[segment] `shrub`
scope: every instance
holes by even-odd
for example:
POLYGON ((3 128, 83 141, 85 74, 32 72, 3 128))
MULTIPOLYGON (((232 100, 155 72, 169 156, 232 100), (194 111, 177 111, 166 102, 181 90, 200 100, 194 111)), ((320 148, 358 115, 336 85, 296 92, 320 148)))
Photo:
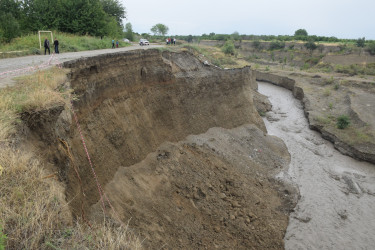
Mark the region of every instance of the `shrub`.
POLYGON ((6 242, 7 237, 6 234, 3 233, 2 227, 0 224, 0 250, 5 250, 6 242))
POLYGON ((270 45, 269 49, 272 50, 282 49, 285 48, 285 42, 276 41, 272 41, 270 44, 270 45))
POLYGON ((330 96, 330 93, 331 95, 330 89, 327 88, 323 90, 325 91, 323 92, 324 96, 328 96, 326 97, 330 96))
POLYGON ((350 124, 350 118, 346 115, 342 115, 337 118, 337 128, 342 129, 343 129, 347 128, 350 124))
POLYGON ((324 83, 325 81, 325 84, 329 85, 333 83, 334 83, 334 79, 332 76, 329 78, 325 79, 324 83))
POLYGON ((306 58, 305 62, 310 64, 311 65, 315 65, 319 63, 321 58, 319 57, 311 57, 307 59, 306 58))
POLYGON ((362 47, 362 49, 365 45, 365 37, 361 38, 358 38, 356 42, 356 46, 358 47, 362 47))
POLYGON ((310 52, 311 52, 317 48, 317 46, 314 41, 311 40, 309 41, 303 45, 307 48, 306 49, 310 50, 310 52))
POLYGON ((8 13, 0 12, 0 42, 10 42, 11 40, 19 35, 20 31, 19 25, 17 21, 14 16, 10 13, 8 13))
POLYGON ((255 49, 260 50, 262 47, 261 43, 259 42, 261 41, 255 40, 252 44, 255 49))
POLYGON ((222 49, 222 51, 226 54, 232 54, 232 56, 235 52, 235 47, 233 41, 229 40, 227 41, 226 41, 222 49))
POLYGON ((367 50, 371 55, 375 55, 375 42, 372 42, 368 44, 367 49, 367 50))
POLYGON ((299 69, 304 70, 306 70, 310 68, 310 64, 306 63, 304 63, 304 65, 299 69))

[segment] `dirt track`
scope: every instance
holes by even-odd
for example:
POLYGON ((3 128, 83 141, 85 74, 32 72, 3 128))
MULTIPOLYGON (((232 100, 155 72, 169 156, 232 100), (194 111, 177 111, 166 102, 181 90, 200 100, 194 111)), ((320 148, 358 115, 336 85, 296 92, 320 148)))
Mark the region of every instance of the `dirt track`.
MULTIPOLYGON (((151 48, 162 47, 159 45, 141 46, 137 45, 133 45, 133 46, 121 48, 113 49, 107 49, 86 51, 76 52, 72 52, 57 54, 52 57, 48 55, 37 55, 21 57, 4 59, 0 59, 0 88, 2 88, 13 84, 16 82, 11 78, 18 76, 27 74, 26 68, 33 67, 50 64, 47 62, 51 59, 50 65, 54 65, 68 61, 84 57, 90 57, 102 54, 107 54, 138 49, 147 49, 151 48), (16 70, 21 70, 13 75, 12 73, 6 74, 2 74, 6 72, 13 71, 16 70)), ((33 72, 38 69, 30 71, 33 72)))

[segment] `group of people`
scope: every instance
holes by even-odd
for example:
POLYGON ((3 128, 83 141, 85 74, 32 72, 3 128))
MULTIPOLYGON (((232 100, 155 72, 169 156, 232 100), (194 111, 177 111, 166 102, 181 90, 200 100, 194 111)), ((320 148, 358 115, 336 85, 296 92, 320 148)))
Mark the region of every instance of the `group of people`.
MULTIPOLYGON (((45 50, 44 54, 46 55, 47 49, 50 56, 50 43, 48 39, 47 40, 47 36, 44 41, 44 46, 45 50)), ((55 38, 53 45, 54 45, 54 49, 56 54, 59 54, 59 48, 58 50, 59 43, 57 38, 55 38)))
POLYGON ((166 41, 166 45, 175 45, 176 43, 176 39, 174 38, 167 38, 166 41))
POLYGON ((115 46, 115 41, 113 38, 112 43, 112 48, 115 48, 116 45, 116 48, 119 48, 119 42, 117 39, 116 44, 115 46))

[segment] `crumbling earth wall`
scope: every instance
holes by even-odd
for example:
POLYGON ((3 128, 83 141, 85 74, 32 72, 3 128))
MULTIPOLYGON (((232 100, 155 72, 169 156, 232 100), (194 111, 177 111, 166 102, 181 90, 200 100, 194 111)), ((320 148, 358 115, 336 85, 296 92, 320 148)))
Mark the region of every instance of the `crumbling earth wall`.
MULTIPOLYGON (((226 70, 204 64, 188 52, 177 53, 157 50, 139 50, 80 59, 64 63, 64 67, 71 69, 69 84, 77 97, 73 105, 98 181, 112 204, 106 203, 107 216, 115 218, 119 217, 145 238, 144 245, 150 248, 215 248, 283 248, 283 239, 287 225, 289 212, 295 204, 295 190, 274 179, 275 173, 288 166, 290 157, 284 143, 278 139, 267 135, 264 124, 253 103, 253 90, 256 86, 255 78, 250 68, 226 70), (110 205, 118 212, 111 212, 110 205)), ((80 132, 69 110, 59 110, 60 115, 56 114, 48 123, 38 122, 39 126, 30 128, 35 136, 40 136, 40 145, 48 159, 58 170, 60 179, 66 183, 66 193, 73 215, 77 218, 83 217, 87 220, 101 220, 103 216, 98 188, 88 163, 80 132), (42 130, 49 130, 48 137, 42 136, 42 130)))

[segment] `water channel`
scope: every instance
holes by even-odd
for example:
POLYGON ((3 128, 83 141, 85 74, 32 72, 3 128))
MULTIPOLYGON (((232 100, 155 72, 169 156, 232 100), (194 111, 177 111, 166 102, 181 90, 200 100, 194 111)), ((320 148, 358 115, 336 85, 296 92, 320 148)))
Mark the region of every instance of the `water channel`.
POLYGON ((280 173, 278 177, 292 182, 298 187, 301 197, 295 209, 291 214, 289 224, 285 238, 285 249, 375 249, 375 165, 355 160, 338 152, 331 143, 323 139, 320 134, 309 129, 307 120, 304 115, 302 104, 299 100, 295 99, 290 91, 272 84, 259 82, 259 92, 267 96, 273 106, 272 111, 268 112, 264 120, 269 134, 274 135, 284 140, 291 155, 291 162, 289 168, 280 173))

